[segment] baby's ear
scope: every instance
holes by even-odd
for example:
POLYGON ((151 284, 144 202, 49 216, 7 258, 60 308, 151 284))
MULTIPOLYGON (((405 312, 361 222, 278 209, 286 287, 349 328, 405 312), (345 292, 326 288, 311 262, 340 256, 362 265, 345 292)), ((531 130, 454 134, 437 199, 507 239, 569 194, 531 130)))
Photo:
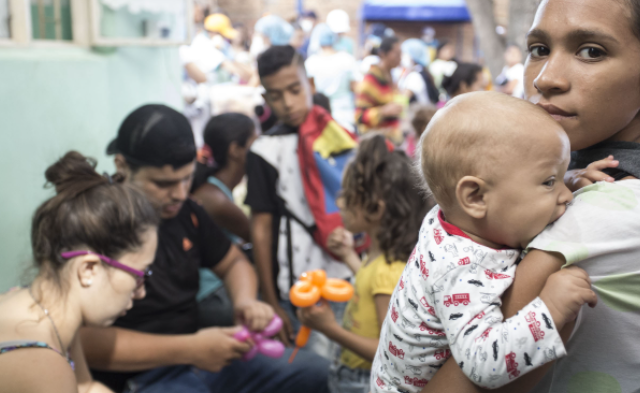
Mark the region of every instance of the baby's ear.
POLYGON ((481 219, 485 218, 487 209, 486 199, 487 185, 485 181, 479 178, 472 176, 466 176, 460 179, 456 187, 456 200, 461 209, 469 216, 475 219, 481 219))

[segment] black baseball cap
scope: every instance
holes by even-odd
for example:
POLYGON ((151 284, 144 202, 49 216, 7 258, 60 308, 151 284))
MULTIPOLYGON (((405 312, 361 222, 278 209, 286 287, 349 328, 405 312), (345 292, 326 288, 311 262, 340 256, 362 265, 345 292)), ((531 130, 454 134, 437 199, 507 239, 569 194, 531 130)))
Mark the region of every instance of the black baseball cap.
POLYGON ((193 162, 196 157, 196 148, 194 138, 190 124, 185 116, 177 111, 165 105, 151 104, 139 107, 127 116, 120 126, 117 137, 107 146, 107 155, 122 154, 129 164, 140 166, 147 166, 162 167, 169 164, 174 168, 178 168, 193 162))

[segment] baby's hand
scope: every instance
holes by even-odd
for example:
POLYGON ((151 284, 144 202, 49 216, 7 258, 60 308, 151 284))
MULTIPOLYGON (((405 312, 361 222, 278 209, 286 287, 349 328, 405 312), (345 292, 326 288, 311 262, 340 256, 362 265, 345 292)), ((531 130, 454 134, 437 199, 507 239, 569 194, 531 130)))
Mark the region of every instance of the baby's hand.
POLYGON ((344 261, 349 254, 354 252, 354 245, 353 234, 342 227, 338 227, 329 235, 327 243, 327 247, 333 254, 339 258, 344 261))
POLYGON ((615 160, 611 154, 609 157, 592 163, 584 169, 579 169, 568 171, 565 175, 564 180, 567 187, 573 192, 599 181, 614 182, 614 178, 601 171, 608 168, 615 168, 619 165, 619 161, 615 160))
POLYGON ((597 301, 597 297, 595 293, 591 288, 591 284, 589 276, 584 270, 574 266, 561 270, 551 275, 548 279, 540 295, 550 312, 557 329, 560 331, 565 324, 575 320, 581 307, 586 303, 591 307, 595 307, 597 301))

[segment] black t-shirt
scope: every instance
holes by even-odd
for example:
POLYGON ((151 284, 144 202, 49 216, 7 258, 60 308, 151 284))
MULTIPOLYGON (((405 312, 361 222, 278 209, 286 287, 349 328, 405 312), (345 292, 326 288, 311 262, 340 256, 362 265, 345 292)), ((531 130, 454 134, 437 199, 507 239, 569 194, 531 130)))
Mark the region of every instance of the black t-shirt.
MULTIPOLYGON (((247 181, 247 192, 245 204, 249 206, 253 213, 268 213, 272 214, 272 255, 273 277, 274 284, 277 288, 278 265, 277 261, 278 243, 278 235, 280 228, 280 221, 285 212, 285 204, 281 197, 277 194, 276 187, 279 176, 278 170, 266 161, 263 157, 249 150, 247 157, 246 167, 247 181)), ((282 124, 278 124, 259 138, 275 137, 295 133, 297 133, 299 129, 282 124)))
MULTIPOLYGON (((196 297, 199 287, 199 268, 213 268, 226 256, 232 244, 220 228, 216 226, 204 209, 192 200, 187 200, 178 215, 174 218, 161 221, 158 232, 158 247, 155 259, 151 267, 153 274, 145 283, 146 295, 144 299, 134 301, 134 305, 127 315, 116 320, 114 326, 148 333, 167 334, 188 334, 196 332, 198 328, 198 311, 196 297)), ((94 377, 116 391, 122 391, 126 380, 138 373, 112 373, 94 372, 94 377)))

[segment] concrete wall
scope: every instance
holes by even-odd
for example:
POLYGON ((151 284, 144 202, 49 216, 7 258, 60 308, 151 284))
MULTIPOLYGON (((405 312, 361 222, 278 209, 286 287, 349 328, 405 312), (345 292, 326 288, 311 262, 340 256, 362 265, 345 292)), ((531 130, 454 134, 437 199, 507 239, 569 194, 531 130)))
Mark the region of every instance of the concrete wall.
POLYGON ((100 171, 113 171, 112 159, 105 156, 104 151, 108 142, 114 137, 124 116, 139 105, 146 103, 164 103, 181 110, 180 92, 181 72, 176 48, 119 48, 100 53, 88 49, 71 46, 67 48, 0 48, 0 74, 3 78, 0 93, 0 227, 0 292, 20 283, 20 278, 31 263, 29 236, 31 216, 39 204, 52 194, 52 190, 43 188, 45 168, 69 150, 74 149, 98 159, 100 171))

